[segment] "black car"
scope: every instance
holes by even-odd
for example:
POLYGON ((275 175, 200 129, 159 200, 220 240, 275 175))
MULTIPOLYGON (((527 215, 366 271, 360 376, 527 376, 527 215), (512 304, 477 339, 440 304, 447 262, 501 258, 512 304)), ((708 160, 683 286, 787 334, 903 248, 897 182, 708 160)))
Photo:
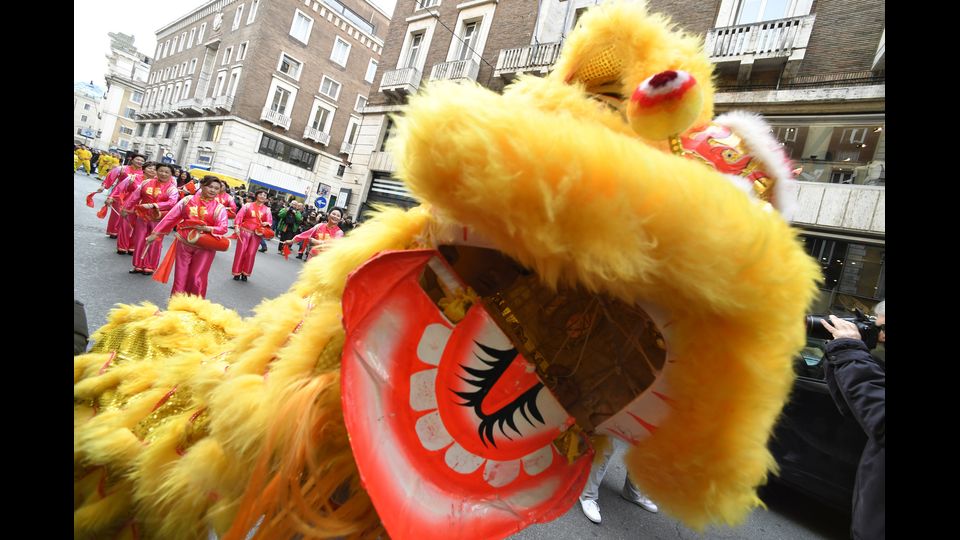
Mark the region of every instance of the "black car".
POLYGON ((772 479, 798 490, 830 506, 846 512, 850 512, 856 471, 867 438, 858 423, 851 417, 842 416, 828 391, 824 373, 824 350, 825 340, 808 337, 807 343, 794 365, 797 376, 790 398, 775 429, 769 447, 780 468, 780 474, 772 479))

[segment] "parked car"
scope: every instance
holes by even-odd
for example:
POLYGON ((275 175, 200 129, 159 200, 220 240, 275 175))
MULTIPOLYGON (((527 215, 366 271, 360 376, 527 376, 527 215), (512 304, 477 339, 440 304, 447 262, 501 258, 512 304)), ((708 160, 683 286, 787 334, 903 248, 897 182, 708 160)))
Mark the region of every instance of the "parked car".
POLYGON ((824 347, 826 340, 808 337, 807 344, 795 360, 796 380, 789 400, 774 431, 769 447, 780 468, 780 474, 772 479, 802 492, 832 507, 848 512, 851 508, 852 494, 858 463, 867 439, 858 423, 851 417, 842 416, 828 391, 824 373, 824 347))

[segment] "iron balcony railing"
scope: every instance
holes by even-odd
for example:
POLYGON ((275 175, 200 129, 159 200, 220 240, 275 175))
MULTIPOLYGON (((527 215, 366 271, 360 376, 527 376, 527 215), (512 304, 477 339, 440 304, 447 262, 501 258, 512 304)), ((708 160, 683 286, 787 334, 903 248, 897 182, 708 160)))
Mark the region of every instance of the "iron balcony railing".
POLYGON ((291 118, 280 113, 272 110, 268 107, 266 107, 262 110, 261 119, 271 123, 284 129, 289 129, 291 118))
POLYGON ((330 139, 330 134, 329 134, 317 129, 315 129, 309 126, 306 126, 303 135, 304 138, 312 140, 320 144, 327 145, 330 139))
POLYGON ((795 49, 806 49, 816 14, 712 29, 708 31, 705 44, 705 50, 713 61, 728 61, 750 56, 763 58, 780 57, 790 57, 795 49))
POLYGON ((419 87, 421 79, 421 72, 415 68, 410 67, 394 70, 386 71, 383 76, 380 87, 380 91, 404 91, 410 93, 415 92, 419 87))
POLYGON ((495 71, 495 76, 514 73, 520 73, 528 71, 539 71, 545 73, 551 70, 558 57, 563 41, 549 43, 537 44, 527 46, 501 50, 498 59, 495 71))

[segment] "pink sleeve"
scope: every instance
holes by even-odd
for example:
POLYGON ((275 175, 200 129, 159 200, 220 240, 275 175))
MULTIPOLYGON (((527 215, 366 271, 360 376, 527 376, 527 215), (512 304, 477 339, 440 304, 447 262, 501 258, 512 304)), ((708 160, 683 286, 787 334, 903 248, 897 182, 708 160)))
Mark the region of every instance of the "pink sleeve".
POLYGON ((113 197, 124 197, 124 192, 127 188, 129 184, 129 178, 125 178, 114 185, 110 191, 108 196, 113 197))
POLYGON ((237 212, 235 219, 235 224, 238 229, 241 223, 242 223, 248 212, 248 204, 244 204, 237 212))
POLYGON ((116 181, 119 176, 123 166, 118 166, 110 171, 105 178, 101 186, 105 189, 110 188, 116 181))
POLYGON ((338 228, 335 234, 334 233, 334 238, 340 238, 344 236, 344 234, 343 230, 338 228))
POLYGON ((166 192, 167 198, 163 200, 158 203, 158 209, 161 211, 166 211, 172 208, 176 204, 179 199, 179 192, 174 184, 173 186, 169 187, 166 192))
POLYGON ((146 181, 142 182, 130 196, 125 198, 123 205, 123 209, 129 212, 132 212, 135 206, 139 203, 141 196, 141 192, 142 188, 146 181))
POLYGON ((272 213, 269 207, 265 207, 266 209, 266 220, 272 228, 273 222, 272 213))
POLYGON ((172 230, 175 225, 184 219, 184 215, 186 206, 189 201, 188 199, 183 199, 168 212, 153 229, 153 234, 163 235, 167 234, 172 230))
POLYGON ((228 229, 228 218, 225 206, 219 205, 217 208, 218 211, 215 218, 217 223, 213 227, 212 234, 217 235, 223 235, 227 233, 228 229))
POLYGON ((299 242, 311 238, 316 231, 316 230, 322 225, 318 224, 307 230, 302 232, 299 234, 293 237, 292 242, 299 242))
POLYGON ((235 212, 237 211, 237 207, 235 202, 234 201, 233 197, 232 197, 228 195, 226 198, 226 206, 229 206, 235 212))

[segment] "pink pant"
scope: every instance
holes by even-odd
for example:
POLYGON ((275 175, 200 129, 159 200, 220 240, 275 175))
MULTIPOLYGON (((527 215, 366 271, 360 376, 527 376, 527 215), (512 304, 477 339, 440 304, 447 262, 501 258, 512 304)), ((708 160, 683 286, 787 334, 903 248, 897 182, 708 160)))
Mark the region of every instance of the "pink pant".
POLYGON ((117 249, 121 251, 133 251, 133 233, 135 224, 136 216, 131 214, 120 220, 117 236, 117 249))
POLYGON ((125 218, 120 217, 120 204, 119 199, 115 199, 112 205, 112 210, 108 210, 108 220, 106 228, 106 234, 112 236, 118 235, 121 221, 125 218))
POLYGON ((260 245, 260 237, 253 233, 238 227, 237 230, 238 239, 232 270, 233 275, 241 274, 251 276, 258 249, 260 245))
POLYGON ((177 239, 175 249, 177 249, 174 279, 171 295, 178 293, 184 293, 196 295, 205 298, 209 271, 217 251, 198 248, 177 239))
POLYGON ((155 271, 160 262, 163 240, 162 236, 151 244, 149 248, 146 247, 146 238, 151 232, 158 222, 146 221, 136 216, 134 225, 133 236, 134 249, 133 266, 136 269, 141 269, 149 271, 155 271))

